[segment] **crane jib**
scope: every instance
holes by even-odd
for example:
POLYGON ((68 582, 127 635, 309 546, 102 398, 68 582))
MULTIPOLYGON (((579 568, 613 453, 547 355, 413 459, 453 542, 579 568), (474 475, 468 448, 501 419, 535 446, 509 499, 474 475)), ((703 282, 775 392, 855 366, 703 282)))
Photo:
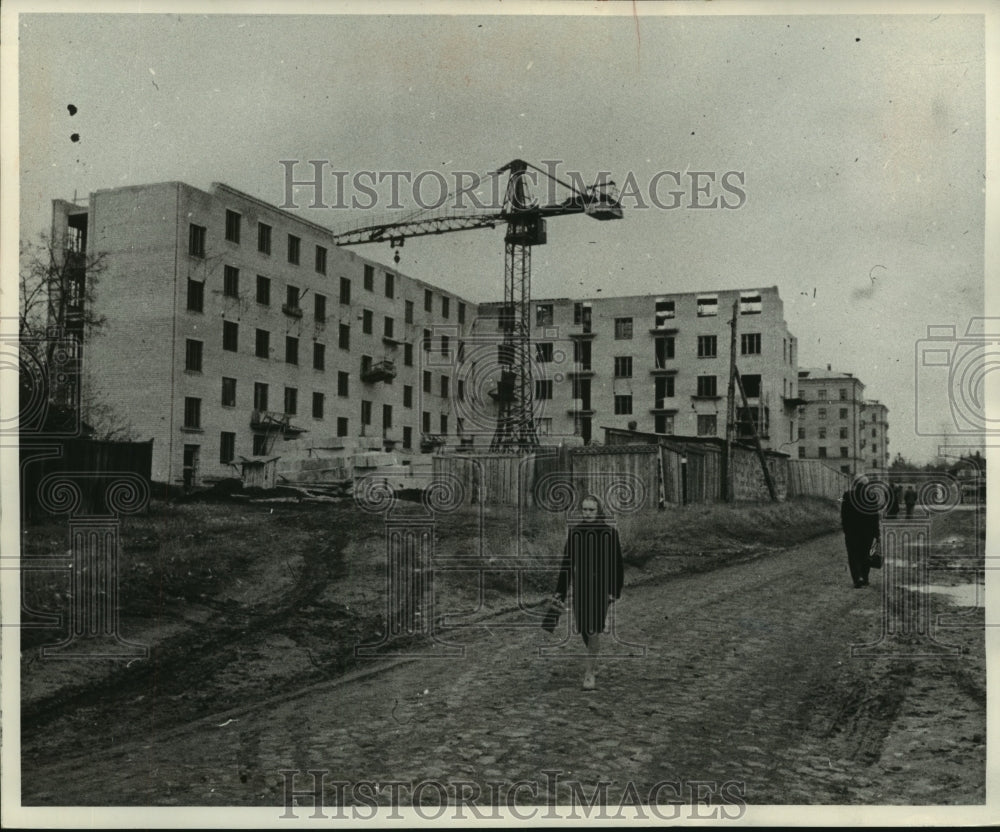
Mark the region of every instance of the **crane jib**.
MULTIPOLYGON (((613 181, 604 179, 584 189, 559 181, 549 172, 521 160, 514 160, 498 170, 510 174, 505 200, 499 214, 452 214, 371 226, 336 235, 337 246, 385 242, 397 249, 407 238, 506 225, 505 244, 503 339, 502 373, 496 389, 490 393, 497 405, 496 426, 490 446, 491 453, 530 453, 540 445, 536 421, 530 347, 530 322, 531 248, 547 242, 546 219, 580 213, 601 221, 623 218, 623 213, 618 191, 613 181), (540 206, 530 195, 526 175, 529 168, 539 171, 572 193, 560 202, 540 206)), ((580 414, 580 434, 589 442, 591 417, 580 414)))

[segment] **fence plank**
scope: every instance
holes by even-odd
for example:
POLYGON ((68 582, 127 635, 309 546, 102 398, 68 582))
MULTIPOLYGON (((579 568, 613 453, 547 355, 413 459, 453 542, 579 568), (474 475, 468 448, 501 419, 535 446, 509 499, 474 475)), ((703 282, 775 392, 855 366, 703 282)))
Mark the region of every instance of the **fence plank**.
POLYGON ((815 496, 838 499, 848 487, 850 476, 830 467, 819 460, 799 459, 789 459, 788 464, 788 491, 791 496, 815 496))

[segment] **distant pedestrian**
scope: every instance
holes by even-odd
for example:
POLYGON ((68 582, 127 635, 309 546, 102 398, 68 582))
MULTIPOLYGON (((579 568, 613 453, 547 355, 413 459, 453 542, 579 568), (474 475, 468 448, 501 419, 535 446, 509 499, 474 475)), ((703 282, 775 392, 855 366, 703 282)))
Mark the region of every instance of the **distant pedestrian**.
POLYGON ((909 519, 913 518, 914 509, 917 499, 917 494, 912 485, 912 484, 907 487, 903 497, 906 511, 906 518, 909 519))
POLYGON ((886 519, 895 519, 899 515, 902 496, 902 488, 899 484, 891 486, 889 500, 886 511, 886 519))
POLYGON ((587 649, 583 687, 586 691, 595 689, 596 658, 599 652, 600 633, 604 630, 606 617, 610 605, 620 598, 624 580, 624 565, 618 531, 607 523, 599 499, 589 494, 581 502, 582 520, 569 526, 555 597, 561 605, 565 603, 568 588, 572 586, 572 600, 574 620, 587 649))
POLYGON ((857 477, 849 490, 844 492, 841 502, 841 518, 848 558, 850 574, 855 588, 860 588, 868 585, 869 573, 869 556, 873 542, 879 537, 879 516, 876 503, 867 492, 869 481, 867 475, 862 474, 857 477))

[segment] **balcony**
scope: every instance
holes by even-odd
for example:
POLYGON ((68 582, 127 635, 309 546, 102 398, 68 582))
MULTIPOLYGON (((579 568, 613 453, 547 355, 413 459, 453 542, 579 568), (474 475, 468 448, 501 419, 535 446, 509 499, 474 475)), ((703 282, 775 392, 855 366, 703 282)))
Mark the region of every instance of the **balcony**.
POLYGON ((250 427, 254 429, 269 429, 278 428, 282 429, 288 425, 289 421, 289 415, 283 413, 265 410, 254 409, 251 414, 250 423, 250 427))
POLYGON ((676 407, 667 407, 662 403, 657 404, 657 405, 650 409, 650 412, 654 414, 676 414, 678 411, 676 407))
POLYGON ((286 437, 295 437, 304 432, 306 429, 290 424, 290 415, 286 413, 255 409, 251 412, 250 425, 251 429, 279 433, 286 437))
POLYGON ((570 378, 590 378, 594 376, 594 370, 589 367, 587 368, 578 368, 567 372, 567 376, 570 378))
POLYGON ((676 375, 678 371, 676 367, 657 366, 650 369, 650 375, 676 375))
POLYGON ((295 305, 295 306, 284 303, 281 308, 284 314, 294 317, 299 318, 303 317, 303 311, 300 306, 295 305))
POLYGON ((568 415, 575 416, 592 416, 595 412, 591 407, 591 402, 578 399, 572 399, 573 404, 567 411, 568 415))
POLYGON ((593 339, 595 335, 590 326, 582 325, 575 325, 567 333, 570 338, 581 339, 593 339))
POLYGON ((806 405, 808 401, 800 397, 790 397, 782 396, 782 402, 784 407, 788 409, 794 409, 806 405))
POLYGON ((649 333, 656 335, 673 335, 678 333, 679 329, 675 324, 665 325, 667 326, 653 327, 649 329, 649 333))
POLYGON ((269 434, 280 434, 286 438, 290 437, 294 438, 303 433, 306 429, 290 424, 290 415, 285 413, 255 409, 251 412, 250 427, 254 430, 261 430, 269 434))
POLYGON ((394 361, 388 359, 384 359, 370 365, 362 369, 361 376, 362 383, 374 383, 388 381, 392 381, 396 375, 396 370, 394 361))

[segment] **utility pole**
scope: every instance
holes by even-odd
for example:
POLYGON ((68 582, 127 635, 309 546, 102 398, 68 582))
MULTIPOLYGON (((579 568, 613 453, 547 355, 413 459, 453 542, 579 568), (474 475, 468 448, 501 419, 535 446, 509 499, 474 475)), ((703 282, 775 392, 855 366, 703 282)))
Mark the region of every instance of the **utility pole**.
MULTIPOLYGON (((755 445, 771 500, 776 502, 777 496, 774 484, 769 471, 760 441, 756 426, 751 416, 749 419, 755 445)), ((750 409, 743 385, 738 370, 736 370, 734 376, 738 385, 744 409, 750 417, 750 409)))
POLYGON ((731 329, 730 350, 730 368, 727 397, 727 412, 725 449, 723 465, 723 499, 729 503, 733 500, 734 492, 731 473, 732 444, 735 427, 735 391, 736 367, 736 342, 737 324, 739 309, 739 298, 734 300, 730 325, 731 329))

